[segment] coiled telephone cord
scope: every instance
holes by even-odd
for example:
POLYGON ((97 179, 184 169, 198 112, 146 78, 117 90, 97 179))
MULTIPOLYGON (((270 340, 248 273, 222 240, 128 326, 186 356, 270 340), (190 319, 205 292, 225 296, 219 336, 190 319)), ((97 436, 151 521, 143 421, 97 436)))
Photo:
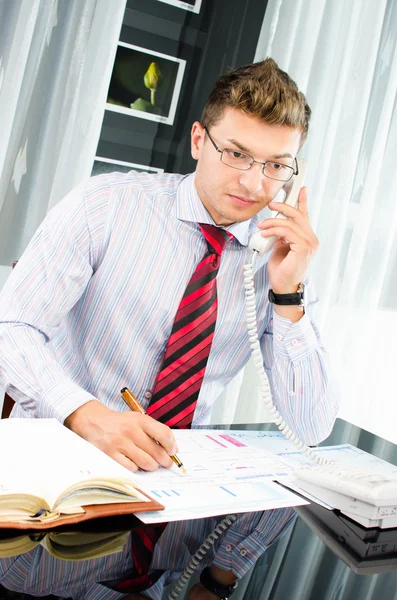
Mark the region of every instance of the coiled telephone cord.
POLYGON ((256 305, 256 300, 253 269, 257 254, 254 250, 252 261, 244 266, 244 279, 246 310, 246 318, 248 326, 249 340, 254 363, 260 378, 261 396, 266 407, 269 411, 273 420, 286 438, 294 443, 295 446, 311 461, 319 465, 325 465, 329 462, 322 458, 302 442, 290 428, 284 420, 272 402, 270 386, 268 380, 263 364, 263 359, 261 351, 257 328, 256 305))
POLYGON ((195 572, 199 564, 205 555, 218 538, 236 521, 236 515, 231 514, 225 517, 214 529, 208 536, 191 558, 187 566, 182 573, 173 589, 166 600, 176 600, 191 577, 195 572))

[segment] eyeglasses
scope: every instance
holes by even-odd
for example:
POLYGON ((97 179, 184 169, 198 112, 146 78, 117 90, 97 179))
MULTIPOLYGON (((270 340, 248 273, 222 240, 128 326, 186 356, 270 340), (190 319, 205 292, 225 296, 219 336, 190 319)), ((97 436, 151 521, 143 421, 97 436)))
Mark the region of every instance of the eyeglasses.
POLYGON ((297 160, 294 158, 295 168, 278 162, 271 161, 261 162, 256 160, 251 156, 240 151, 227 148, 220 150, 206 128, 204 127, 207 134, 216 151, 221 154, 220 158, 221 162, 230 167, 240 170, 249 170, 253 165, 255 163, 262 165, 262 172, 265 177, 275 180, 286 182, 299 173, 297 160))

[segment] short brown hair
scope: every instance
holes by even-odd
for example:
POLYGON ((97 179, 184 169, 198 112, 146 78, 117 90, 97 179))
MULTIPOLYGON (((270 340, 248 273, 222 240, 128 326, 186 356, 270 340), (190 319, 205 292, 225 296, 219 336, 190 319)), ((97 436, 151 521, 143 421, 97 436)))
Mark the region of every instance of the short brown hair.
POLYGON ((270 125, 282 125, 302 129, 302 144, 307 136, 311 110, 307 103, 304 95, 299 90, 296 84, 287 73, 281 70, 273 59, 267 58, 260 62, 240 67, 221 76, 217 80, 202 113, 201 124, 208 129, 222 118, 224 111, 227 107, 238 109, 270 125))

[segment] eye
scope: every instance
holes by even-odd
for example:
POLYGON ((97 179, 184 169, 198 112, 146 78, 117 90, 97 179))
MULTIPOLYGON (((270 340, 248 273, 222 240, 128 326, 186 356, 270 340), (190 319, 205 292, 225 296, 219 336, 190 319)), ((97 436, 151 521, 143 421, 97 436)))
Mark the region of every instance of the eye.
POLYGON ((231 159, 239 160, 244 159, 248 156, 247 155, 241 152, 229 149, 225 149, 225 151, 231 159))
POLYGON ((270 163, 272 168, 277 171, 283 170, 283 169, 287 168, 286 165, 284 165, 280 163, 276 163, 272 162, 274 163, 270 163))

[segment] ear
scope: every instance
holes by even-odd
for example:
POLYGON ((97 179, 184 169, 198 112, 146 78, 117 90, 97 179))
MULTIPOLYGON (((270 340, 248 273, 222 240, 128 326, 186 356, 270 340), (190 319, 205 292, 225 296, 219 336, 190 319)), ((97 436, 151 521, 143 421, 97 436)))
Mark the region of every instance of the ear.
POLYGON ((205 130, 201 124, 197 121, 193 123, 191 131, 191 154, 194 159, 198 160, 200 156, 202 146, 204 142, 205 130))

